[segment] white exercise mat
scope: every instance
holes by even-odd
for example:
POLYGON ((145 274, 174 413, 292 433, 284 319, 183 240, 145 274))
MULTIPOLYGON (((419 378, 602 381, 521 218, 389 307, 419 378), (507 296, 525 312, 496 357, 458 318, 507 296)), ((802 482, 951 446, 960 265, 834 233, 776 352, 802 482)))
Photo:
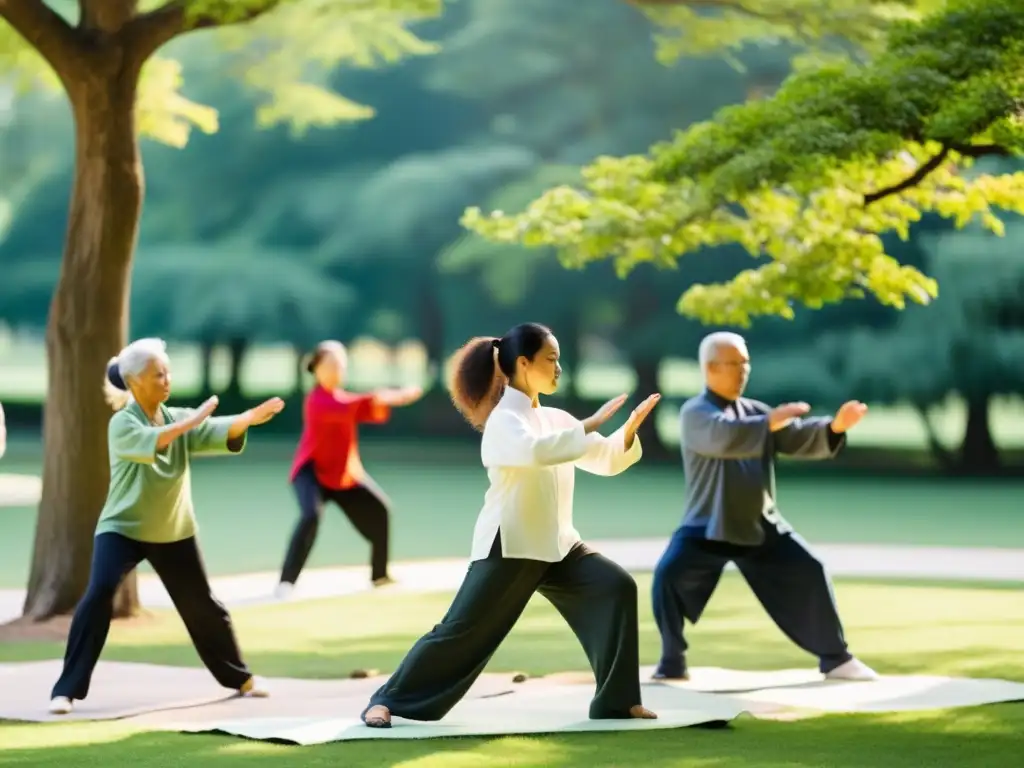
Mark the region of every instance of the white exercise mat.
MULTIPOLYGON (((74 711, 66 716, 48 714, 49 695, 63 667, 60 659, 36 662, 0 664, 0 719, 39 722, 70 720, 104 720, 138 718, 145 724, 157 724, 172 719, 185 722, 242 717, 316 716, 324 712, 360 713, 365 701, 387 678, 383 676, 360 679, 343 678, 322 680, 272 679, 267 681, 273 695, 267 699, 242 698, 234 691, 221 687, 204 667, 175 667, 134 663, 101 661, 95 669, 88 698, 75 703, 74 711)), ((478 679, 468 694, 469 700, 508 692, 514 688, 510 675, 487 674, 478 679)))
POLYGON ((375 739, 425 739, 467 736, 492 736, 578 732, 654 730, 725 724, 742 714, 746 708, 742 703, 709 694, 665 688, 644 695, 645 703, 659 714, 658 720, 590 720, 587 714, 594 687, 578 685, 528 693, 522 692, 459 703, 442 721, 426 723, 410 721, 395 717, 390 729, 368 728, 357 717, 313 718, 248 718, 181 727, 184 733, 217 733, 257 740, 300 745, 309 745, 340 741, 375 739))
POLYGON ((988 704, 1024 701, 1024 683, 993 679, 950 678, 933 676, 884 676, 877 681, 865 682, 825 680, 804 685, 778 687, 732 694, 739 701, 836 713, 920 711, 977 706, 988 704))
MULTIPOLYGON (((650 681, 655 684, 677 687, 682 689, 713 693, 727 693, 753 691, 763 689, 803 685, 824 681, 824 676, 815 669, 759 670, 734 670, 715 667, 697 667, 689 670, 690 679, 686 681, 664 680, 650 681)), ((656 667, 641 667, 641 679, 649 682, 656 667)))

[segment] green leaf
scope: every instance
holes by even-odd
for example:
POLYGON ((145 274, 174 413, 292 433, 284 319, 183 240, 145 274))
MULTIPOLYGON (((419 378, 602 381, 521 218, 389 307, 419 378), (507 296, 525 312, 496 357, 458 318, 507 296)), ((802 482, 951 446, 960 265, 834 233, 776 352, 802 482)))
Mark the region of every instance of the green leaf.
MULTIPOLYGON (((1000 211, 1024 212, 1024 173, 1005 167, 989 174, 971 167, 979 146, 1001 154, 1024 154, 1024 126, 1019 109, 1024 93, 1024 4, 1011 0, 949 0, 921 21, 894 22, 883 53, 868 64, 827 57, 794 73, 772 98, 729 107, 641 155, 598 158, 582 170, 582 184, 552 187, 515 215, 470 208, 461 221, 466 228, 493 242, 556 250, 564 266, 577 268, 594 261, 611 260, 624 278, 640 263, 673 267, 682 256, 725 245, 741 244, 758 262, 726 283, 694 286, 679 299, 678 311, 708 323, 748 326, 757 315, 793 318, 796 305, 818 308, 868 295, 887 306, 928 305, 938 296, 937 280, 887 255, 882 236, 892 233, 905 240, 924 213, 940 214, 962 228, 976 221, 998 235, 1002 230, 1000 211)), ((784 3, 753 5, 765 11, 799 7, 784 3)))

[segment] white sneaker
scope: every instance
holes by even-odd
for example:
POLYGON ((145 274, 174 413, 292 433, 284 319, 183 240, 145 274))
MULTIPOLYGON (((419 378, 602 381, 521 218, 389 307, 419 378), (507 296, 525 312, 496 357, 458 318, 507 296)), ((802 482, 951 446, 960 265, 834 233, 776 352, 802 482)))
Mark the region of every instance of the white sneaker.
POLYGON ((270 690, 265 680, 253 676, 240 690, 243 697, 256 698, 266 698, 270 696, 270 690))
POLYGON ((276 587, 274 591, 274 597, 279 600, 286 600, 290 598, 294 590, 294 584, 286 582, 280 582, 276 587))
POLYGON ((50 714, 59 715, 65 715, 71 713, 73 709, 73 701, 67 697, 57 696, 51 700, 48 710, 50 714))
POLYGON ((844 680, 853 681, 871 681, 879 679, 879 675, 871 668, 856 658, 852 658, 838 667, 825 674, 826 679, 844 680))

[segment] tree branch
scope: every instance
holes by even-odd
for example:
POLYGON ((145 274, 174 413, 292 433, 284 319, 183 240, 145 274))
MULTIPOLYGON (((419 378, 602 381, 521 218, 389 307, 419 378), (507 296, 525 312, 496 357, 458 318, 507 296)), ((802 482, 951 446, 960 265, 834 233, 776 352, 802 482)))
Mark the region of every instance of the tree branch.
POLYGON ((57 74, 63 83, 67 86, 65 76, 73 70, 79 54, 79 39, 76 32, 64 19, 41 0, 0 0, 0 19, 4 20, 32 47, 38 52, 57 74))
POLYGON ((964 157, 978 158, 988 156, 997 156, 1008 157, 1014 153, 1002 146, 992 144, 978 145, 944 144, 939 152, 919 167, 916 171, 901 182, 864 195, 864 206, 867 207, 873 203, 915 186, 924 180, 930 174, 939 168, 952 151, 964 157))
POLYGON ((225 11, 223 15, 209 13, 203 14, 189 13, 189 0, 169 0, 165 4, 151 11, 136 17, 126 29, 136 54, 145 60, 161 47, 179 35, 198 30, 249 22, 265 14, 281 4, 282 0, 264 0, 247 3, 244 9, 231 8, 231 0, 225 0, 225 11))
POLYGON ((948 156, 951 149, 948 145, 944 145, 940 151, 919 167, 916 171, 901 182, 864 195, 864 206, 867 207, 873 203, 915 186, 921 182, 930 174, 941 166, 948 156))

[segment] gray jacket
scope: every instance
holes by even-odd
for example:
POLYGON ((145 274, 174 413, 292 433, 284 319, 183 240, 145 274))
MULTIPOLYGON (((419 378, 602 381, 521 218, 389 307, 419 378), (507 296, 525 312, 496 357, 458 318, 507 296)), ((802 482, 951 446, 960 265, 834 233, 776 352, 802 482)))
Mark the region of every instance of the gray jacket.
POLYGON ((791 529, 777 510, 774 471, 775 455, 780 454, 806 459, 831 459, 846 445, 845 435, 831 431, 831 417, 796 419, 787 428, 771 433, 768 424, 769 405, 746 398, 733 402, 707 391, 685 402, 681 409, 681 450, 686 483, 686 509, 682 527, 704 530, 705 538, 740 545, 758 545, 764 541, 763 521, 777 526, 781 533, 791 529))

